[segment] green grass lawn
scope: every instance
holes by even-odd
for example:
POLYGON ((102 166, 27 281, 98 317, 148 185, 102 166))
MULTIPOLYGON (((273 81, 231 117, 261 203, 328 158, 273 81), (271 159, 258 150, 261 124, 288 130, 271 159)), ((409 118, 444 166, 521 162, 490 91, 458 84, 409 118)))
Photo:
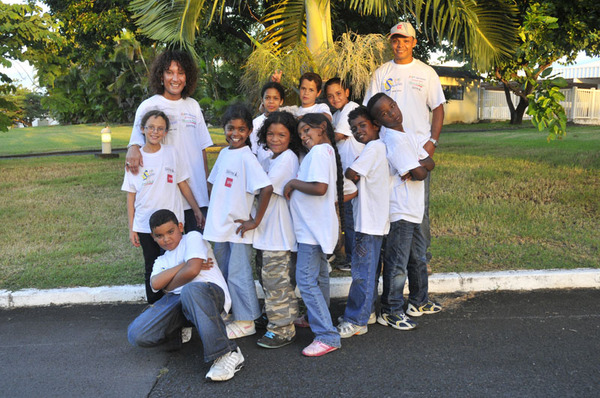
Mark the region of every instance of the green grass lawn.
MULTIPOLYGON (((100 133, 105 125, 73 125, 71 126, 54 126, 27 128, 14 128, 5 133, 0 132, 0 156, 49 152, 55 152, 81 150, 95 150, 100 151, 101 147, 100 133)), ((112 135, 112 148, 126 148, 131 134, 131 125, 124 126, 110 126, 112 135)), ((225 140, 222 128, 209 128, 214 144, 224 144, 225 140)))
MULTIPOLYGON (((437 166, 433 173, 431 206, 433 267, 435 272, 599 267, 600 224, 600 126, 576 126, 570 127, 564 140, 547 143, 545 134, 532 129, 487 132, 443 133, 435 158, 437 166)), ((111 285, 143 282, 142 253, 128 242, 125 193, 121 192, 124 159, 100 160, 91 155, 0 160, 0 221, 4 231, 0 235, 0 289, 41 288, 111 285)), ((69 135, 58 130, 59 138, 53 138, 50 130, 43 129, 48 149, 65 150, 55 143, 67 140, 69 135)), ((2 153, 21 153, 16 150, 2 141, 2 153)), ((129 127, 123 127, 122 137, 124 146, 128 138, 129 127)), ((87 134, 100 140, 95 126, 87 134)), ((33 152, 44 150, 43 145, 34 139, 39 146, 33 152)), ((24 129, 31 135, 36 135, 36 129, 24 129)), ((217 154, 210 154, 209 159, 212 165, 217 154)), ((222 138, 220 131, 212 137, 222 138)), ((7 138, 0 132, 0 140, 7 138)))

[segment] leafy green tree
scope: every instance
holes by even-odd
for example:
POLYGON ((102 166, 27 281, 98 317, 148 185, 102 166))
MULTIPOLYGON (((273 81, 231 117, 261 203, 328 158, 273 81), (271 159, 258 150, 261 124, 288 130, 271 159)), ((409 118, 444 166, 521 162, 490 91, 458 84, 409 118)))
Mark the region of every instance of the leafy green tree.
POLYGON ((565 134, 566 124, 566 114, 558 102, 565 98, 558 90, 566 84, 564 80, 551 76, 551 65, 564 57, 567 63, 574 61, 579 52, 584 51, 591 56, 600 55, 600 10, 595 0, 581 0, 573 2, 565 2, 558 0, 533 1, 529 0, 517 0, 520 12, 519 44, 513 57, 509 60, 498 63, 490 74, 492 80, 502 83, 511 115, 511 124, 521 124, 525 110, 529 106, 528 114, 532 115, 532 121, 540 130, 547 128, 550 133, 549 138, 559 137, 565 134), (519 97, 518 105, 513 104, 510 95, 511 91, 519 97), (542 84, 538 83, 541 78, 545 79, 542 84))
MULTIPOLYGON (((47 51, 61 43, 62 39, 57 33, 58 24, 47 14, 43 13, 40 7, 30 4, 18 4, 10 5, 0 2, 0 65, 8 68, 12 65, 11 60, 29 61, 34 67, 39 68, 46 64, 56 61, 55 54, 47 51)), ((7 113, 18 111, 18 106, 14 101, 14 97, 7 97, 6 94, 15 93, 17 89, 12 80, 5 74, 0 72, 0 94, 4 95, 0 100, 0 131, 5 131, 12 123, 12 119, 7 113)), ((55 72, 52 68, 47 68, 45 77, 51 81, 55 72)))
POLYGON ((25 126, 30 127, 35 119, 47 117, 47 110, 42 107, 41 102, 43 95, 24 87, 18 86, 13 93, 0 95, 0 101, 4 100, 16 106, 4 110, 4 115, 10 119, 10 124, 14 125, 20 123, 25 126))

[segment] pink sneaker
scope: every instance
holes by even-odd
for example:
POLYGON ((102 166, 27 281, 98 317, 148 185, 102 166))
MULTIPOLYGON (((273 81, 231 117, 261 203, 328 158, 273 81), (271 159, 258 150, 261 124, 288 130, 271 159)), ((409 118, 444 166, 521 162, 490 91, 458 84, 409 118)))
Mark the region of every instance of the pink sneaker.
POLYGON ((304 356, 314 357, 321 356, 338 349, 338 347, 333 347, 319 341, 315 340, 301 352, 304 356))

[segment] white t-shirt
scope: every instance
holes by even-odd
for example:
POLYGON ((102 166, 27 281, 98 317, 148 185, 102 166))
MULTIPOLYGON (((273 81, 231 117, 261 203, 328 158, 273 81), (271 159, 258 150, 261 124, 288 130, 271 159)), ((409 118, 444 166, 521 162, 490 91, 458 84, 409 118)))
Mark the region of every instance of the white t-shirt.
POLYGON ((205 239, 214 242, 227 242, 252 244, 255 229, 245 232, 243 238, 236 231, 240 224, 233 221, 238 219, 248 220, 251 214, 254 198, 261 188, 271 185, 270 180, 248 146, 237 149, 223 148, 220 152, 216 162, 207 180, 213 185, 204 233, 205 239))
POLYGON ((309 107, 295 106, 288 106, 279 110, 284 110, 289 112, 293 114, 297 119, 304 115, 310 113, 323 113, 328 114, 331 118, 332 116, 328 105, 324 103, 317 103, 309 107))
MULTIPOLYGON (((210 270, 202 270, 190 283, 196 282, 213 283, 220 287, 223 291, 225 296, 224 311, 228 312, 231 307, 231 300, 228 288, 224 278, 218 266, 212 249, 202 236, 198 231, 191 231, 184 235, 176 248, 171 251, 167 251, 156 259, 152 271, 151 278, 160 273, 176 266, 191 259, 196 258, 207 260, 211 258, 215 264, 210 270)), ((179 286, 171 292, 174 294, 179 294, 184 286, 179 286)))
POLYGON ((399 178, 413 169, 420 166, 419 160, 428 157, 428 153, 418 144, 414 135, 382 127, 382 130, 386 130, 384 141, 387 152, 387 158, 390 165, 390 173, 392 176, 392 190, 390 196, 390 222, 398 221, 402 219, 410 222, 419 224, 422 222, 424 211, 424 181, 407 180, 403 181, 399 178))
POLYGON ((294 152, 288 149, 274 159, 270 158, 263 160, 262 165, 264 169, 267 173, 273 187, 273 192, 263 218, 261 222, 255 231, 253 244, 254 248, 262 250, 281 251, 296 251, 297 247, 293 224, 288 202, 283 195, 283 190, 288 181, 296 177, 299 166, 298 158, 294 152))
POLYGON ((189 171, 186 160, 179 156, 177 151, 174 147, 167 145, 162 145, 159 151, 152 153, 147 153, 142 150, 144 165, 136 175, 126 171, 121 189, 127 192, 132 192, 136 194, 134 206, 135 210, 133 226, 133 232, 152 233, 149 224, 149 218, 156 211, 162 209, 168 209, 172 211, 180 222, 184 223, 184 212, 181 192, 177 184, 190 178, 189 171))
MULTIPOLYGON (((406 130, 417 135, 419 144, 423 146, 431 136, 430 111, 445 103, 445 99, 439 77, 434 69, 417 59, 408 64, 397 64, 392 60, 379 67, 373 75, 370 85, 365 94, 363 104, 366 105, 371 97, 377 93, 383 92, 395 100, 403 114, 403 126, 406 130)), ((380 138, 384 138, 380 133, 380 138)))
POLYGON ((332 124, 336 133, 340 133, 350 137, 353 137, 348 119, 348 114, 360 105, 350 100, 342 109, 335 112, 332 117, 332 124))
POLYGON ((307 182, 317 182, 329 184, 325 195, 319 196, 306 194, 298 190, 294 190, 291 195, 290 206, 297 242, 314 245, 320 245, 324 253, 329 254, 333 253, 338 237, 339 224, 335 209, 336 195, 336 179, 337 169, 333 147, 325 143, 313 146, 300 164, 297 179, 307 182))
POLYGON ((250 136, 251 146, 252 153, 256 156, 258 160, 261 165, 264 159, 271 158, 272 154, 271 150, 262 146, 258 141, 258 132, 262 126, 266 118, 265 114, 262 114, 254 119, 253 120, 253 130, 250 136))
MULTIPOLYGON (((191 174, 188 182, 197 202, 200 207, 208 206, 208 196, 205 167, 202 151, 213 144, 198 102, 190 97, 173 101, 167 99, 161 95, 154 95, 141 103, 136 112, 135 119, 129 145, 137 145, 144 146, 145 138, 141 130, 141 120, 146 113, 151 110, 159 110, 164 112, 169 119, 170 123, 169 131, 163 140, 163 144, 173 145, 189 165, 191 174)), ((191 207, 183 197, 184 209, 188 209, 191 207)))
POLYGON ((382 236, 388 234, 390 225, 389 221, 390 177, 388 162, 386 158, 386 146, 380 139, 369 142, 358 158, 350 167, 353 170, 360 176, 358 183, 358 196, 353 202, 354 230, 365 234, 382 236))

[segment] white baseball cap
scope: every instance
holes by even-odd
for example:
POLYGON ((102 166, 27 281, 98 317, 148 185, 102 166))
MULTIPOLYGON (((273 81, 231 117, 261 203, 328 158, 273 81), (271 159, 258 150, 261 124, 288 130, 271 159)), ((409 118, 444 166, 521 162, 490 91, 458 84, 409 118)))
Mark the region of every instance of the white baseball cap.
POLYGON ((415 30, 410 22, 399 22, 399 23, 393 26, 390 31, 390 37, 397 34, 403 36, 416 38, 416 34, 415 30))

